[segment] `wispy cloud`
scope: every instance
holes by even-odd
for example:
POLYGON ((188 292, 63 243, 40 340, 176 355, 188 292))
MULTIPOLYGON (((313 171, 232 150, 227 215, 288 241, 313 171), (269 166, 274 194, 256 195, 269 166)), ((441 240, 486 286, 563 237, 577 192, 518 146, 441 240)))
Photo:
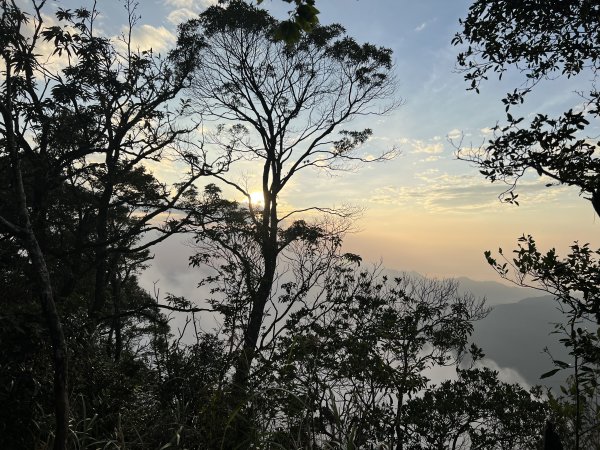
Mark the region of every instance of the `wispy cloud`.
POLYGON ((464 133, 460 130, 456 128, 450 130, 447 135, 447 138, 451 140, 457 140, 463 137, 464 133))
POLYGON ((194 18, 198 16, 198 13, 190 9, 186 8, 180 8, 172 11, 168 14, 167 19, 170 23, 176 25, 183 22, 194 18))
POLYGON ((172 6, 176 8, 185 8, 192 9, 205 8, 213 4, 217 4, 217 1, 205 0, 165 0, 165 5, 172 6))
POLYGON ((520 385, 525 389, 529 390, 531 387, 525 379, 516 369, 508 367, 502 367, 497 364, 494 360, 488 358, 484 358, 481 362, 476 363, 476 367, 486 367, 497 372, 498 372, 498 379, 505 383, 513 384, 515 383, 520 385))
POLYGON ((172 8, 172 11, 168 14, 167 19, 171 24, 178 24, 184 21, 195 17, 207 8, 218 3, 218 0, 164 0, 165 5, 172 8))
POLYGON ((139 50, 148 50, 152 49, 155 53, 163 52, 172 47, 176 41, 176 37, 172 31, 162 26, 156 27, 147 24, 143 24, 134 28, 131 39, 132 48, 139 48, 139 50))
POLYGON ((403 153, 420 154, 425 154, 434 155, 443 153, 445 148, 444 143, 438 136, 427 140, 417 139, 410 139, 405 137, 398 139, 396 145, 401 149, 403 153))
POLYGON ((418 32, 423 31, 427 26, 427 22, 423 22, 415 28, 415 31, 418 32))
MULTIPOLYGON (((477 176, 469 175, 451 175, 443 173, 436 169, 430 169, 414 175, 418 182, 417 186, 393 186, 389 185, 375 190, 370 198, 371 202, 389 205, 406 206, 412 206, 432 212, 457 213, 478 213, 488 209, 498 209, 498 197, 505 189, 504 185, 489 183, 477 176)), ((518 189, 518 193, 523 201, 533 205, 537 205, 554 201, 567 188, 561 187, 547 188, 542 180, 521 183, 518 189)))
POLYGON ((433 19, 428 20, 421 23, 413 30, 416 32, 420 32, 426 29, 427 28, 433 23, 437 21, 437 18, 433 18, 433 19))
POLYGON ((413 141, 413 153, 417 153, 436 154, 442 153, 444 150, 444 145, 440 142, 430 143, 426 143, 422 141, 413 141))

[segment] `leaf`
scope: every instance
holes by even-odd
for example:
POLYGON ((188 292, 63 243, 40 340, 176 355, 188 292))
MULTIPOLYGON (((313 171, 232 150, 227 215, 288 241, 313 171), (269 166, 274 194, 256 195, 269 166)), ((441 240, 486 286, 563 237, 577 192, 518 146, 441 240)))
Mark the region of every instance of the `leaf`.
POLYGON ((570 367, 570 365, 569 364, 562 361, 557 360, 553 360, 553 363, 561 369, 566 369, 570 367))
POLYGON ((351 263, 357 264, 359 267, 362 261, 362 257, 356 254, 350 253, 346 253, 342 255, 343 258, 351 263))
POLYGON ((554 375, 562 369, 559 368, 548 371, 540 376, 540 379, 544 379, 550 377, 554 375))

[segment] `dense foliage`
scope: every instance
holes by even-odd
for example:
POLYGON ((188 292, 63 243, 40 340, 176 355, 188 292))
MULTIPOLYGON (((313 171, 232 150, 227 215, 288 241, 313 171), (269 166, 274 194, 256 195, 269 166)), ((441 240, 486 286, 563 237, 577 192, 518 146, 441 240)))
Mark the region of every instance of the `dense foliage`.
POLYGON ((459 156, 475 162, 480 166, 482 174, 492 182, 501 181, 508 183, 507 200, 514 200, 517 181, 530 169, 552 182, 575 186, 590 200, 598 213, 600 206, 598 176, 600 167, 596 152, 596 139, 584 133, 590 123, 598 120, 600 96, 595 83, 600 67, 600 56, 597 45, 599 32, 600 12, 598 4, 587 0, 552 1, 530 0, 519 2, 508 0, 496 1, 478 0, 470 7, 468 16, 462 21, 463 30, 455 36, 453 43, 462 50, 458 57, 458 66, 473 89, 478 91, 482 82, 495 73, 500 79, 506 71, 515 69, 523 73, 523 84, 507 94, 502 100, 507 112, 507 124, 493 126, 495 136, 480 149, 461 149, 459 156), (575 80, 584 79, 588 85, 584 90, 573 94, 573 107, 559 116, 553 117, 542 111, 529 119, 518 116, 518 108, 539 83, 562 77, 575 80))

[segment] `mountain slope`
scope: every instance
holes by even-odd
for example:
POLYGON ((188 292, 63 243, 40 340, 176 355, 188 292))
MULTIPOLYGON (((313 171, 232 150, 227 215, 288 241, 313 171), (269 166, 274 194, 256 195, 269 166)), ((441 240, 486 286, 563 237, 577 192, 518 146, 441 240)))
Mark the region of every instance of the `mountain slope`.
MULTIPOLYGON (((478 281, 465 277, 457 277, 456 279, 459 283, 459 293, 471 293, 477 297, 485 297, 487 305, 491 306, 503 304, 515 303, 525 298, 539 296, 540 292, 534 289, 508 285, 493 281, 478 281)), ((392 278, 404 275, 423 279, 423 275, 414 271, 403 271, 384 268, 382 274, 392 278)))
POLYGON ((557 334, 551 334, 554 330, 554 323, 562 322, 565 318, 557 308, 557 303, 551 295, 542 297, 528 298, 512 304, 503 304, 495 306, 488 316, 475 324, 475 331, 473 335, 473 341, 482 348, 487 357, 495 361, 499 366, 516 369, 531 385, 544 384, 556 390, 565 380, 568 373, 563 371, 550 378, 543 380, 538 379, 541 374, 554 368, 551 359, 543 350, 547 347, 554 358, 567 362, 571 361, 566 350, 558 340, 562 337, 557 334))
POLYGON ((477 281, 464 277, 455 278, 459 283, 459 292, 470 292, 478 297, 486 297, 487 303, 490 306, 514 303, 521 301, 522 299, 539 296, 540 292, 534 289, 515 286, 511 286, 492 281, 477 281))

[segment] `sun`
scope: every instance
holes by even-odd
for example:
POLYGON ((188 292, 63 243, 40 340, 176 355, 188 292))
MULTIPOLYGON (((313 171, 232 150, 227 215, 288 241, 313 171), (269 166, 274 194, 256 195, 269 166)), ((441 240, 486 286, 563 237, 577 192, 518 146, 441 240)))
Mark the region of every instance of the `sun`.
POLYGON ((255 191, 255 192, 250 193, 250 202, 253 206, 257 206, 261 207, 264 206, 264 198, 263 193, 259 191, 255 191))

